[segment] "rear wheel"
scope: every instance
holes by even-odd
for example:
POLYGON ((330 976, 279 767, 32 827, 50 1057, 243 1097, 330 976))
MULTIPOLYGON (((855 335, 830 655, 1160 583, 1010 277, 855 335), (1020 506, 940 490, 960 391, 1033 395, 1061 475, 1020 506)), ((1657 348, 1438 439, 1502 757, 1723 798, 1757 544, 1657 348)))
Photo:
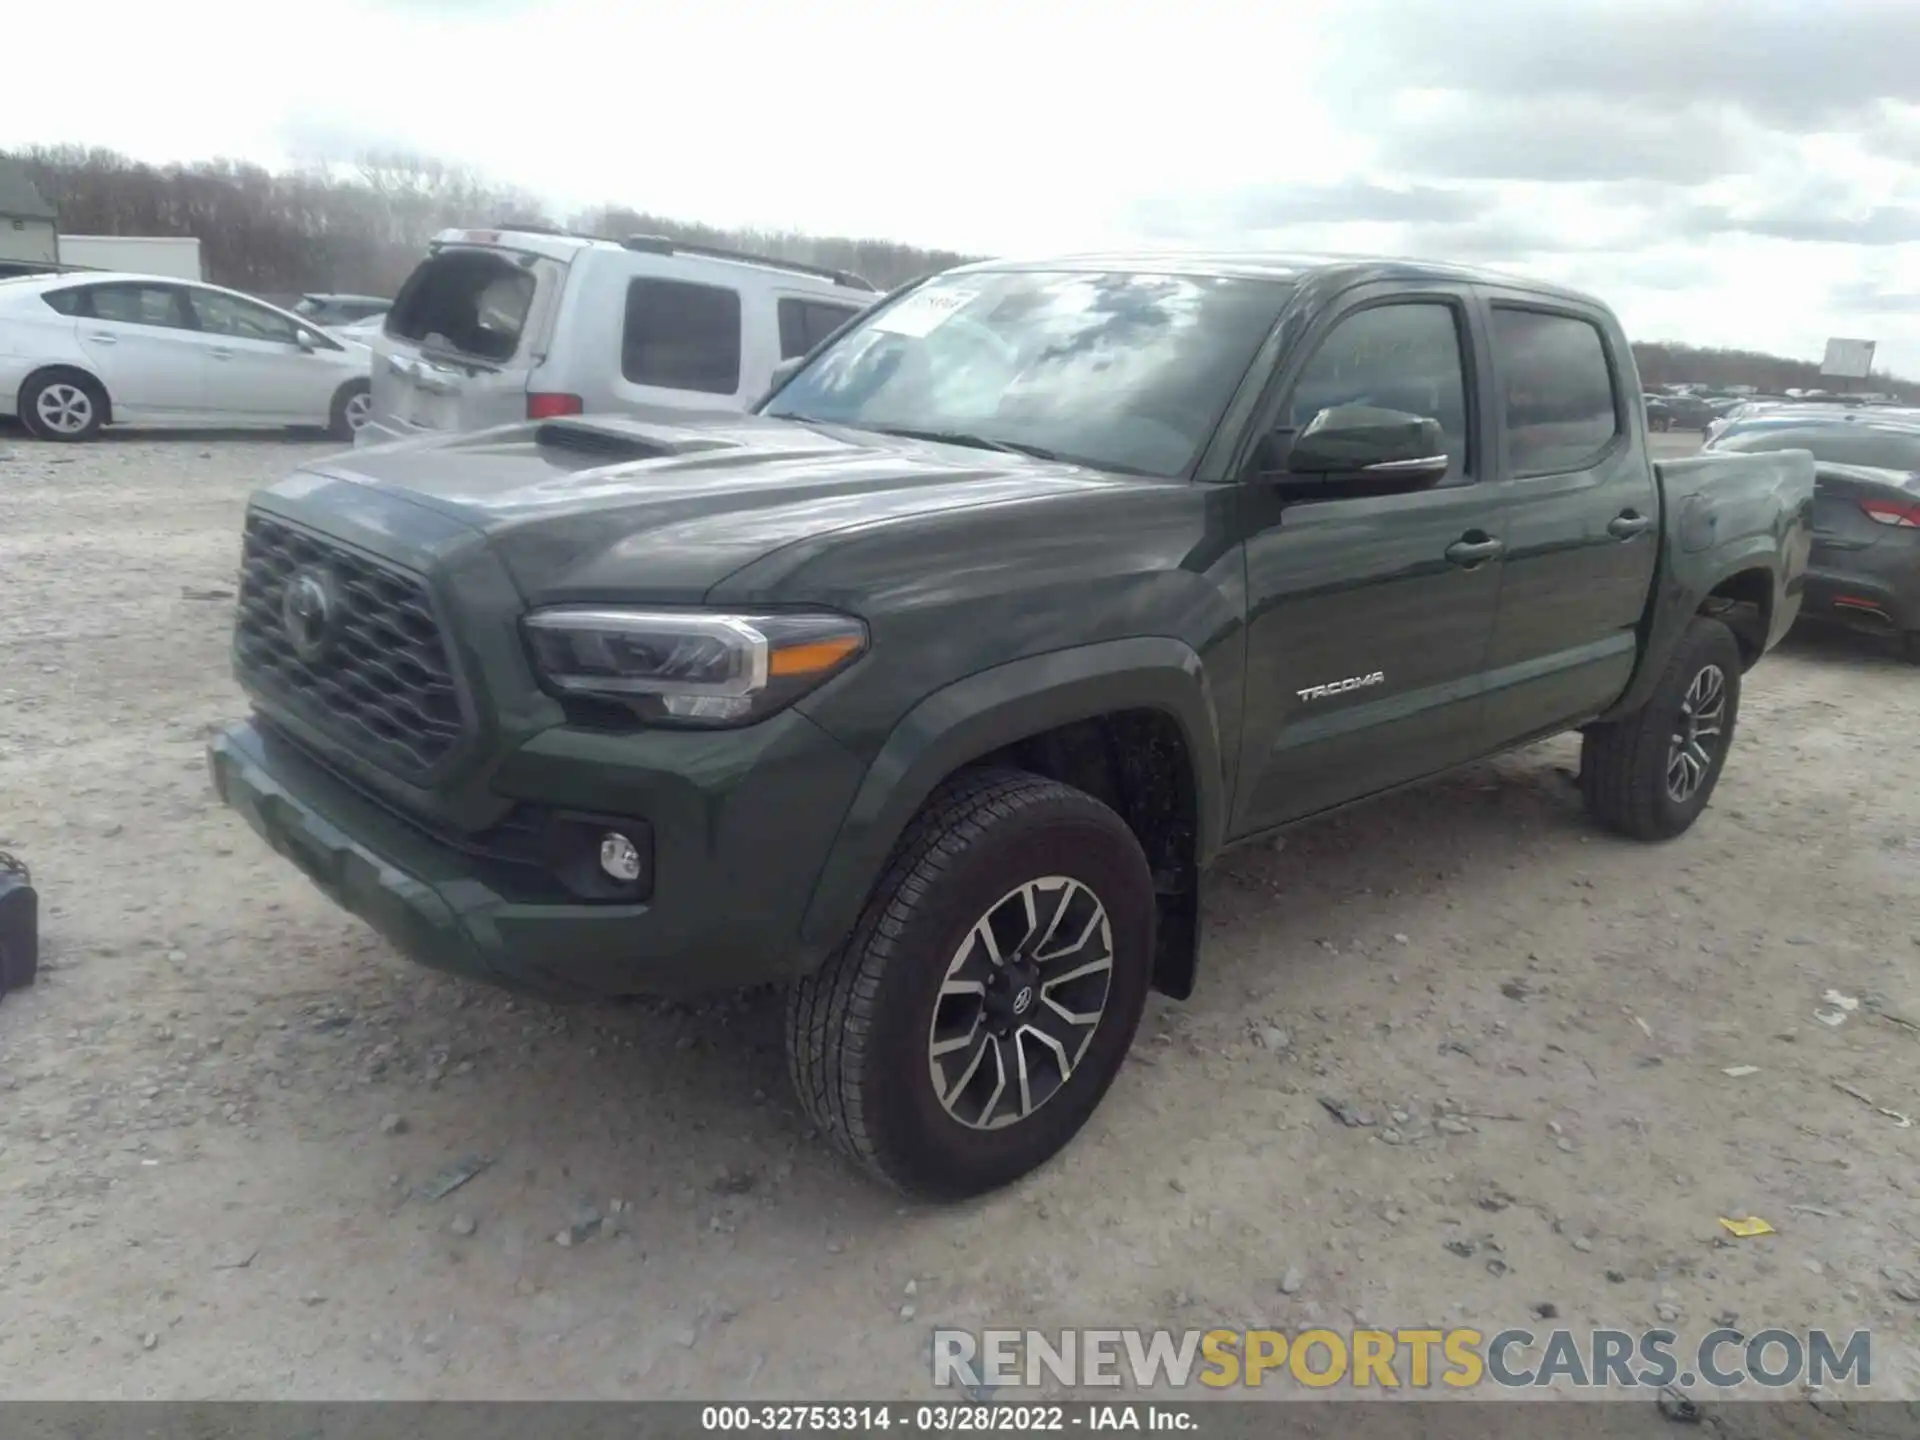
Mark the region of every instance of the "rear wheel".
POLYGON ((108 408, 105 393, 95 381, 78 373, 56 372, 30 379, 22 389, 19 406, 20 417, 30 434, 42 440, 68 442, 92 439, 105 423, 108 408))
POLYGON ((1689 828, 1709 801, 1733 739, 1744 663, 1738 643, 1725 623, 1702 616, 1692 619, 1648 701, 1637 711, 1617 721, 1588 728, 1583 741, 1581 787, 1590 812, 1606 827, 1641 840, 1671 839, 1689 828))
POLYGON ((355 380, 342 387, 335 397, 331 409, 329 432, 334 439, 351 440, 366 423, 371 414, 371 402, 369 381, 355 380))
POLYGON ((937 791, 908 829, 847 943, 817 972, 794 985, 786 1012, 791 1074, 804 1107, 829 1139, 876 1177, 900 1189, 934 1199, 955 1200, 1003 1186, 1047 1161, 1070 1141, 1101 1101, 1131 1044, 1149 990, 1155 919, 1152 876, 1136 839, 1118 814, 1079 790, 1023 771, 991 770, 961 775, 937 791))

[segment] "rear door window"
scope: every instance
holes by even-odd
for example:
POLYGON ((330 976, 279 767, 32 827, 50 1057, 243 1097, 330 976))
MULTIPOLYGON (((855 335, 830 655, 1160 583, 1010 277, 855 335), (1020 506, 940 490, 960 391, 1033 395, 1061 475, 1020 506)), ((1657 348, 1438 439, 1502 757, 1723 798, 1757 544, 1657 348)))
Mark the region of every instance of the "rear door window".
POLYGON ((505 363, 517 354, 537 289, 537 275, 497 251, 450 248, 425 260, 414 272, 390 310, 387 332, 431 350, 452 351, 494 363, 505 363))
POLYGON ((721 287, 642 277, 629 282, 622 343, 622 375, 634 385, 732 396, 741 388, 742 304, 737 291, 721 287))
POLYGON ((778 300, 778 319, 781 359, 786 360, 806 354, 848 320, 860 313, 859 307, 838 305, 789 297, 778 300))
POLYGON ((1496 305, 1493 312, 1493 339, 1496 367, 1505 384, 1504 440, 1510 473, 1521 477, 1583 470, 1592 467, 1620 433, 1619 410, 1612 371, 1601 332, 1591 321, 1573 316, 1496 305))
POLYGON ((192 328, 177 288, 173 286, 137 283, 115 283, 91 287, 84 292, 83 313, 99 320, 167 328, 192 328))

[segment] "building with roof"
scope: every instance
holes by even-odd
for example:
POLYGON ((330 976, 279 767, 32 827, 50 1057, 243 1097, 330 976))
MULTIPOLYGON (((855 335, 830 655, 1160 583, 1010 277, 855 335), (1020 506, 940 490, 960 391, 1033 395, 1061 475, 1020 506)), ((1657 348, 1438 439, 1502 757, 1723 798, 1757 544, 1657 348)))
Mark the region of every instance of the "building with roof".
POLYGON ((23 164, 6 156, 0 156, 0 262, 57 263, 57 218, 55 208, 42 198, 23 164))

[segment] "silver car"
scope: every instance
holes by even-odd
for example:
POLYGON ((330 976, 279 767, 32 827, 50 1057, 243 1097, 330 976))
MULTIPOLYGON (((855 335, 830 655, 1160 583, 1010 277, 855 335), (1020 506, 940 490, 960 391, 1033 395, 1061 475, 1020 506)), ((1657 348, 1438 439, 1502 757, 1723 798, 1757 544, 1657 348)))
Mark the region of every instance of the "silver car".
POLYGON ((782 362, 804 355, 880 298, 872 285, 847 273, 647 237, 618 241, 504 229, 442 231, 395 299, 380 333, 365 337, 373 350, 371 416, 358 435, 358 445, 579 413, 618 413, 667 406, 706 410, 743 410, 763 396, 782 362))

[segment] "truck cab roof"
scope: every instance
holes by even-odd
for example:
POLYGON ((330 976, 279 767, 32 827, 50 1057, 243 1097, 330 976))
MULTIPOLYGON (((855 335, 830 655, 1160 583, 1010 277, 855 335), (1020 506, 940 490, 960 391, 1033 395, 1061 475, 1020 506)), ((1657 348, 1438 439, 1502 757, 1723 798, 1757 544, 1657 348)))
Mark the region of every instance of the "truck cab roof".
POLYGON ((1330 282, 1337 290, 1361 283, 1434 281, 1497 286, 1588 305, 1600 303, 1586 293, 1526 276, 1455 264, 1394 257, 1322 253, 1146 249, 979 261, 950 272, 1019 270, 1069 270, 1202 275, 1286 281, 1291 283, 1330 282))

